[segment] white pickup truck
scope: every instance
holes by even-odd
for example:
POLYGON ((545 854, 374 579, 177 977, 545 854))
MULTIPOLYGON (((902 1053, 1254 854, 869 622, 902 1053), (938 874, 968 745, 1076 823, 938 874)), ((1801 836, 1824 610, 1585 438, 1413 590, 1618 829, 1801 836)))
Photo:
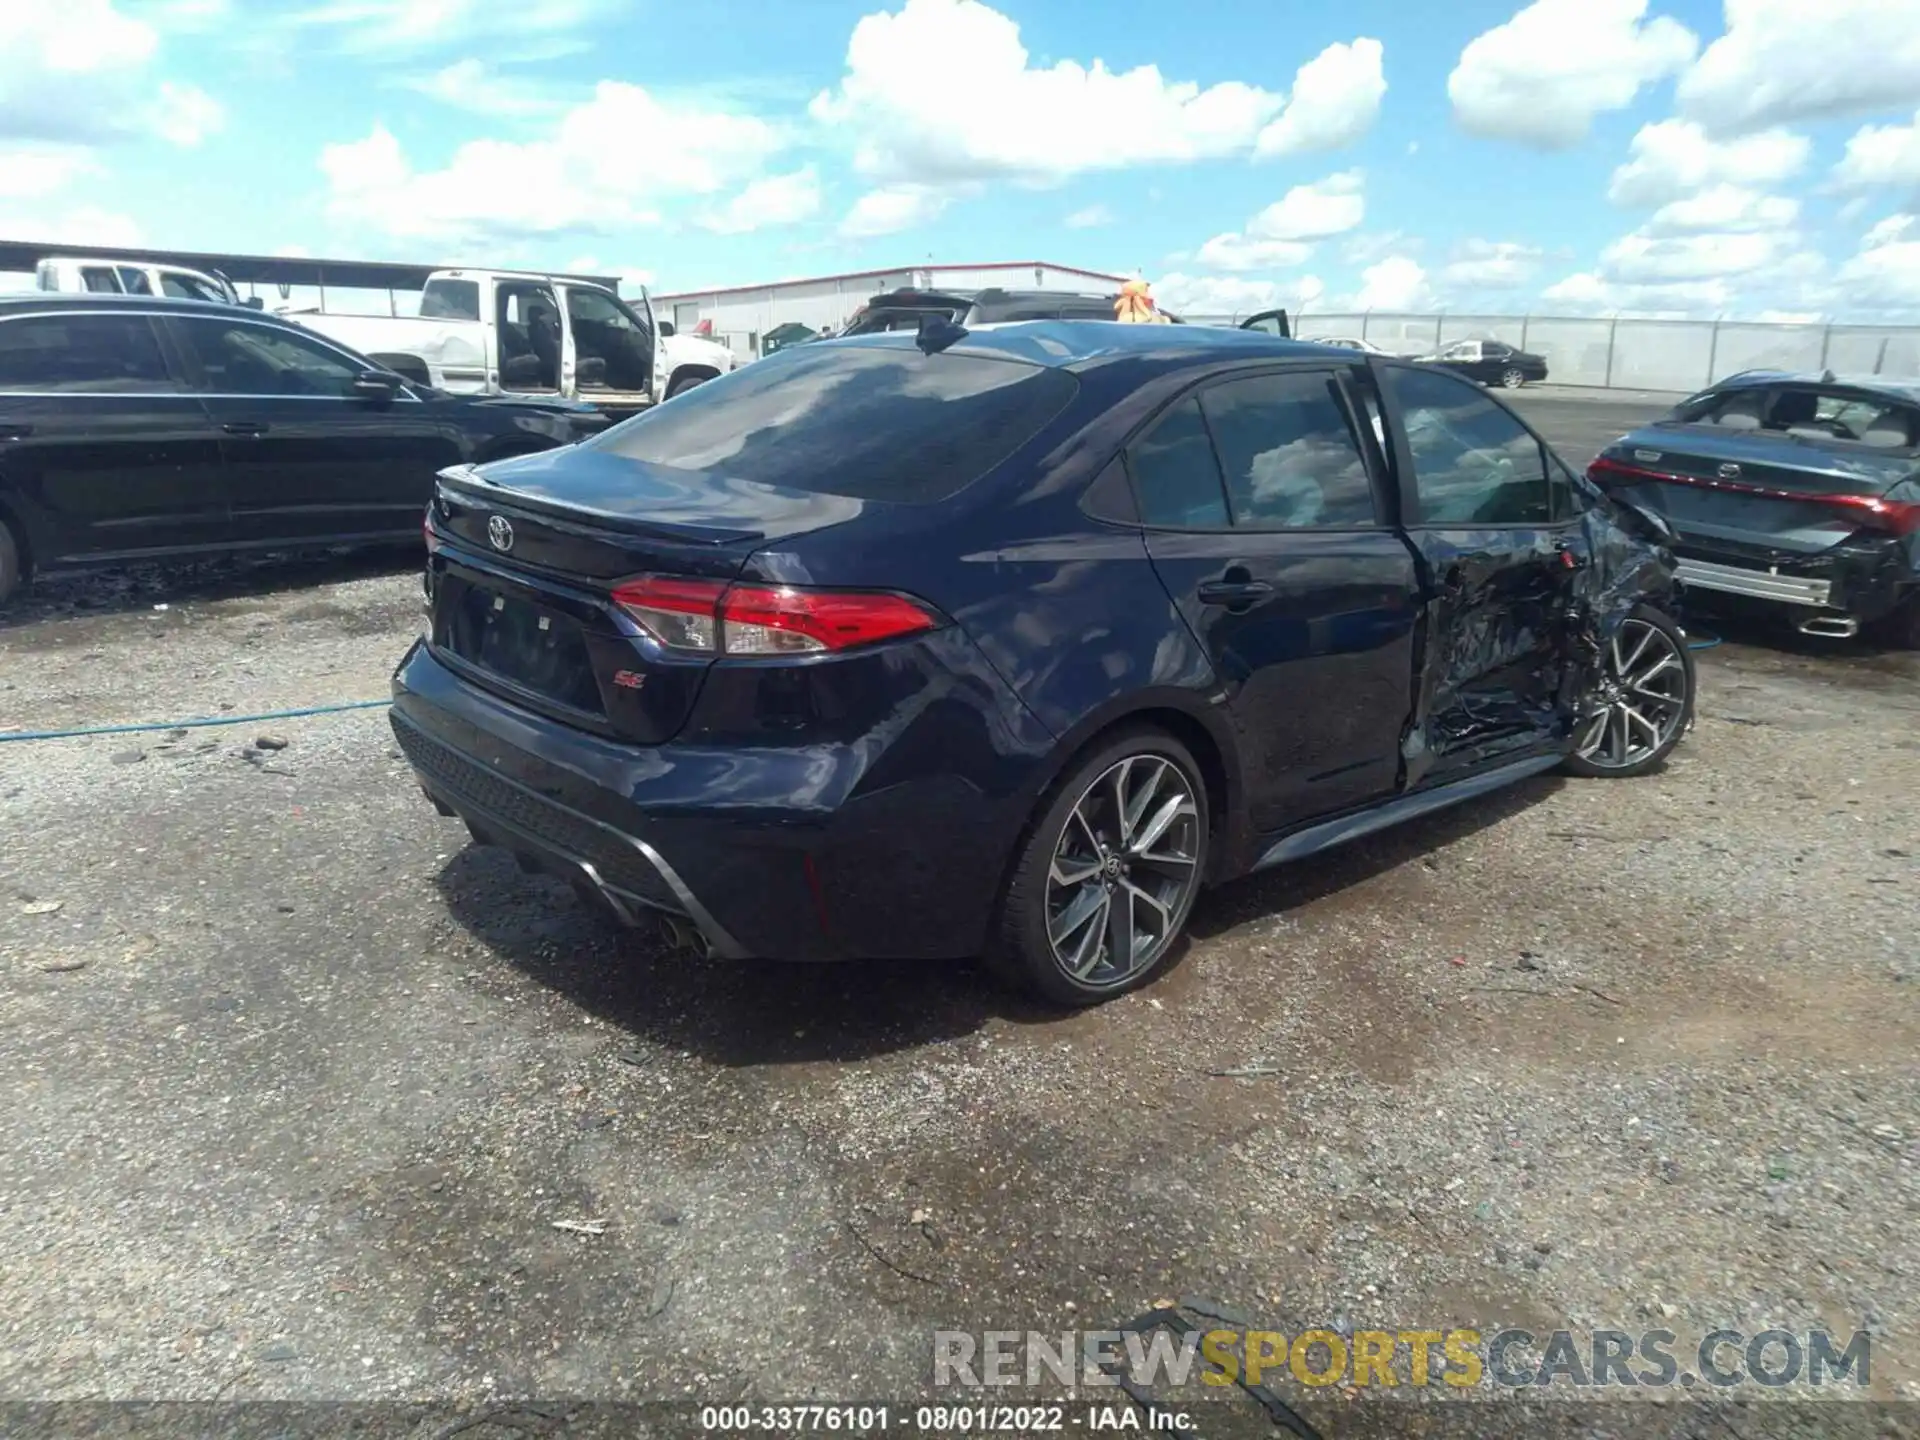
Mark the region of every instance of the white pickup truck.
POLYGON ((54 256, 41 260, 36 267, 36 288, 48 292, 152 295, 258 307, 258 302, 243 302, 232 284, 223 276, 180 266, 143 261, 110 260, 83 256, 54 256))
POLYGON ((558 396, 589 402, 618 417, 630 414, 736 368, 734 356, 726 346, 696 337, 675 335, 671 324, 657 323, 643 291, 637 309, 603 286, 554 276, 487 270, 449 269, 432 273, 421 292, 418 317, 355 316, 282 309, 285 317, 325 335, 409 378, 455 393, 558 396))

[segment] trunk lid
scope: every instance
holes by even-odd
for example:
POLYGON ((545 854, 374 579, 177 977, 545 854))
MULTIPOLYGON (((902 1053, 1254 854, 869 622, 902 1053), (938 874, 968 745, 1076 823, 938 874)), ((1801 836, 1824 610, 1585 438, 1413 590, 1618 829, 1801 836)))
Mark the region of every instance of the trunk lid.
POLYGON ((568 724, 648 745, 666 742, 683 726, 713 659, 669 651, 643 636, 610 599, 617 582, 648 574, 725 581, 738 577, 750 556, 764 545, 849 519, 863 508, 862 502, 658 466, 596 450, 577 447, 442 472, 430 513, 431 645, 472 681, 568 724))
POLYGON ((1866 530, 1871 535, 1885 534, 1865 508, 1846 502, 1880 498, 1917 468, 1913 457, 1782 435, 1722 430, 1707 424, 1666 423, 1631 432, 1610 446, 1596 462, 1595 476, 1606 488, 1664 517, 1684 545, 1765 560, 1820 554, 1866 530))

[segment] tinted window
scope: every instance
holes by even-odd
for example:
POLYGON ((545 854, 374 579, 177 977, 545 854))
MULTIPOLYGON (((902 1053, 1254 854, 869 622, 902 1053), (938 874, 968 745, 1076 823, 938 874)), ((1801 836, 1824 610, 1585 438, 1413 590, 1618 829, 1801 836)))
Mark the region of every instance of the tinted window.
POLYGON ((363 368, 327 347, 280 327, 243 322, 193 318, 172 321, 187 348, 198 360, 205 374, 203 389, 214 394, 348 398, 356 396, 353 381, 363 368))
POLYGON ((1318 527, 1372 524, 1375 518, 1371 481, 1337 393, 1335 376, 1323 371, 1256 376, 1208 387, 1200 398, 1226 477, 1231 514, 1235 525, 1269 528, 1318 527))
POLYGON ((114 274, 110 269, 89 267, 82 270, 83 282, 87 291, 97 293, 121 293, 121 288, 114 274))
POLYGON ((1550 510, 1542 447, 1514 418, 1468 383, 1429 370, 1390 368, 1383 372, 1383 382, 1398 400, 1410 450, 1422 519, 1429 524, 1505 524, 1549 522, 1550 510))
POLYGON ((127 294, 151 295, 153 290, 144 271, 130 267, 120 267, 118 273, 127 294))
POLYGON ((1149 525, 1191 528, 1227 528, 1230 524, 1219 466, 1196 398, 1189 397, 1175 405, 1128 453, 1141 521, 1149 525))
POLYGON ((161 271, 160 276, 162 292, 169 297, 208 301, 224 302, 225 297, 212 286, 193 276, 177 272, 161 271))
POLYGON ((439 279, 429 281, 422 292, 419 313, 422 318, 428 318, 477 321, 481 318, 479 286, 476 281, 439 279))
POLYGON ((143 316, 107 314, 26 316, 0 322, 0 391, 111 394, 169 392, 179 388, 169 375, 152 324, 143 316))
POLYGON ((993 468, 1032 437, 1070 401, 1078 383, 1064 371, 1017 362, 946 352, 929 356, 906 344, 792 347, 707 383, 605 432, 589 445, 644 462, 814 492, 904 503, 928 503, 951 495, 993 468))

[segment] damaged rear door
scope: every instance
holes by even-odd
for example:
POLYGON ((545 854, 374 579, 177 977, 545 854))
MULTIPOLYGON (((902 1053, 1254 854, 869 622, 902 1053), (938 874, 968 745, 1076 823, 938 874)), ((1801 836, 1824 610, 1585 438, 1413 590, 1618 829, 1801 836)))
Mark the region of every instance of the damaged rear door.
POLYGON ((1585 558, 1569 506, 1555 502, 1562 480, 1538 437, 1472 383, 1439 368, 1390 363, 1376 367, 1398 471, 1405 531, 1420 560, 1426 611, 1414 707, 1404 745, 1407 788, 1421 788, 1561 743, 1566 733, 1563 617, 1568 577, 1585 558))

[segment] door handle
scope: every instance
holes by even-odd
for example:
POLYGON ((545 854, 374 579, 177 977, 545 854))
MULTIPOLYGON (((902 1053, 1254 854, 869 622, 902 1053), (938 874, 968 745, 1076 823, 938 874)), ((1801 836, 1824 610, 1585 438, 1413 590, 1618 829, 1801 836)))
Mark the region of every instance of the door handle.
POLYGON ((239 436, 259 436, 268 432, 270 426, 263 422, 242 421, 225 423, 221 428, 227 434, 239 436))
POLYGON ((1254 580, 1235 581, 1215 580, 1200 584, 1196 595, 1203 604, 1221 606, 1231 610, 1248 608, 1262 598, 1273 593, 1273 586, 1267 582, 1254 580))
POLYGON ((32 435, 33 429, 32 425, 16 424, 0 424, 0 440, 11 441, 27 439, 32 435))

